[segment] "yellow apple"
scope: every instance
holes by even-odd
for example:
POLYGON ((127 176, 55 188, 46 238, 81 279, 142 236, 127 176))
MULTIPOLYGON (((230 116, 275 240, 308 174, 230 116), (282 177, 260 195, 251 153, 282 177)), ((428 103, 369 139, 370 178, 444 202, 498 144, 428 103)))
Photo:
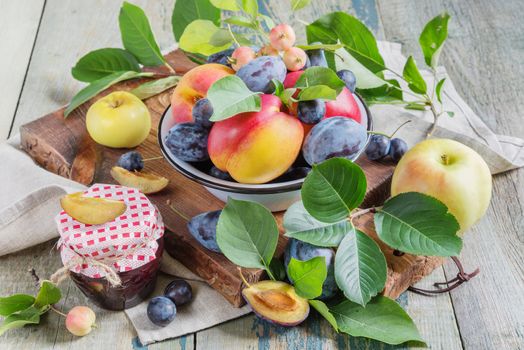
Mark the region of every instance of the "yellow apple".
POLYGON ((415 191, 435 197, 444 203, 455 217, 460 225, 460 234, 464 232, 483 216, 487 209, 491 198, 492 184, 492 178, 488 166, 479 154, 472 149, 457 141, 446 139, 429 139, 417 144, 402 157, 394 172, 391 188, 392 196, 402 193, 415 191))
POLYGON ((147 107, 139 98, 129 92, 121 91, 116 91, 100 99, 91 106, 88 111, 86 117, 86 125, 89 135, 98 143, 105 146, 116 148, 130 148, 135 147, 144 141, 150 132, 151 124, 151 118, 147 107))

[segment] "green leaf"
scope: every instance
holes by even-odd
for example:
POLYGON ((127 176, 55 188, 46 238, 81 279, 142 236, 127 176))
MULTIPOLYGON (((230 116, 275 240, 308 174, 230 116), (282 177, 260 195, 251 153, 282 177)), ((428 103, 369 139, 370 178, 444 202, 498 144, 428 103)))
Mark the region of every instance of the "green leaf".
POLYGON ((383 207, 374 216, 376 230, 381 240, 393 248, 403 252, 417 255, 440 256, 455 256, 459 254, 462 247, 462 241, 456 234, 459 229, 459 224, 453 215, 448 212, 448 208, 439 200, 421 193, 413 192, 408 192, 396 196, 386 201, 383 207))
POLYGON ((240 26, 243 27, 252 28, 253 26, 252 20, 248 18, 243 16, 232 16, 222 21, 229 24, 240 26))
POLYGON ((232 38, 228 30, 223 28, 219 28, 211 37, 208 43, 211 45, 215 47, 221 47, 227 45, 231 45, 232 39, 232 38))
POLYGON ((424 94, 427 92, 427 88, 426 83, 420 73, 412 56, 410 56, 406 62, 403 71, 403 75, 404 79, 408 82, 408 87, 413 91, 420 94, 424 94))
POLYGON ((345 296, 350 300, 363 306, 367 304, 369 300, 383 290, 387 276, 387 264, 384 256, 377 244, 369 237, 364 233, 358 230, 354 230, 354 234, 349 234, 345 236, 336 252, 335 261, 335 277, 338 287, 343 291, 345 296))
POLYGON ((414 110, 425 111, 426 109, 426 105, 423 103, 417 103, 414 102, 406 104, 405 108, 407 109, 414 110))
POLYGON ((161 53, 150 26, 149 21, 143 10, 139 7, 128 2, 124 2, 121 8, 119 16, 119 23, 123 46, 137 58, 139 62, 145 66, 159 66, 164 64, 165 60, 161 53))
POLYGON ((179 45, 181 49, 188 52, 197 53, 207 56, 225 50, 231 46, 232 38, 229 43, 220 46, 215 46, 210 43, 212 37, 219 31, 222 31, 214 23, 208 20, 195 20, 187 26, 179 40, 179 45))
POLYGON ((66 117, 75 109, 82 104, 86 102, 104 90, 113 85, 119 82, 135 78, 144 77, 150 77, 154 75, 154 73, 146 72, 142 72, 126 71, 124 72, 117 72, 105 77, 92 82, 77 93, 72 99, 68 106, 64 112, 64 116, 66 117))
POLYGON ((258 111, 261 109, 261 100, 259 94, 248 89, 244 82, 237 75, 231 75, 222 78, 213 83, 208 91, 207 96, 213 107, 213 114, 210 120, 213 121, 219 121, 227 119, 240 113, 258 111))
POLYGON ((287 277, 284 265, 280 259, 274 257, 271 261, 269 267, 274 278, 279 281, 284 281, 287 277))
POLYGON ((382 78, 381 73, 376 74, 367 68, 352 56, 347 50, 343 49, 337 49, 335 57, 336 70, 347 69, 353 72, 356 78, 357 84, 357 89, 369 89, 378 88, 387 85, 387 81, 382 78))
POLYGON ((39 291, 36 297, 34 305, 35 307, 40 308, 57 303, 61 298, 61 292, 59 288, 53 283, 49 281, 44 281, 41 286, 39 291))
POLYGON ((217 6, 213 6, 215 2, 225 2, 227 1, 192 0, 176 0, 171 19, 173 33, 176 41, 180 41, 185 28, 192 22, 199 19, 208 20, 218 25, 220 20, 220 11, 217 6))
POLYGON ((322 294, 322 287, 327 275, 327 269, 324 256, 318 256, 306 261, 297 260, 291 257, 288 267, 288 275, 293 284, 298 295, 307 299, 312 299, 316 298, 322 294))
POLYGON ((436 93, 437 98, 440 103, 442 103, 441 96, 441 94, 442 88, 446 79, 447 78, 443 78, 437 83, 435 91, 436 93))
MULTIPOLYGON (((217 8, 219 9, 231 11, 239 11, 239 8, 236 0, 210 0, 211 4, 217 8)), ((193 1, 195 0, 190 0, 193 1)))
POLYGON ((219 218, 217 226, 217 243, 224 255, 230 260, 237 265, 248 268, 263 268, 267 271, 275 251, 277 244, 279 234, 276 222, 270 211, 260 204, 248 201, 236 200, 229 198, 229 199, 219 218))
POLYGON ((41 311, 36 308, 32 306, 20 312, 12 314, 6 317, 3 322, 0 326, 0 336, 10 329, 20 328, 26 325, 31 324, 39 324, 40 320, 41 311))
POLYGON ((72 74, 75 79, 86 82, 91 82, 116 72, 127 71, 133 71, 140 72, 140 67, 137 60, 132 54, 125 50, 116 48, 105 48, 90 52, 81 58, 72 69, 72 74))
POLYGON ((444 13, 429 21, 424 28, 419 38, 419 43, 423 52, 425 61, 427 65, 433 68, 436 68, 438 64, 438 59, 444 43, 448 34, 448 23, 450 16, 448 13, 444 13))
POLYGON ((304 72, 295 83, 295 88, 303 88, 321 85, 323 85, 332 89, 335 90, 337 95, 340 93, 345 86, 345 84, 337 75, 334 71, 328 68, 324 67, 315 66, 307 69, 304 72))
POLYGON ((294 45, 297 47, 302 49, 306 51, 311 50, 317 50, 322 49, 328 51, 335 51, 340 49, 344 47, 344 45, 342 44, 331 44, 315 43, 317 44, 298 45, 294 45))
POLYGON ((258 4, 257 0, 242 0, 242 6, 243 10, 253 18, 257 18, 258 14, 258 4))
POLYGON ((285 213, 283 219, 283 225, 286 232, 285 236, 306 242, 316 246, 327 247, 337 247, 347 233, 354 229, 347 219, 334 223, 324 223, 311 216, 305 209, 302 201, 298 201, 289 207, 285 213))
POLYGON ((309 304, 315 309, 331 324, 334 329, 338 332, 338 327, 337 322, 335 318, 325 303, 319 300, 309 300, 309 304))
POLYGON ((33 296, 25 294, 16 294, 6 297, 0 297, 0 316, 8 316, 13 313, 26 309, 34 303, 35 299, 33 296))
POLYGON ((304 206, 309 213, 318 220, 328 223, 334 223, 347 218, 351 210, 357 208, 364 199, 367 184, 365 175, 361 168, 350 160, 343 158, 331 158, 317 165, 313 165, 313 169, 307 176, 302 187, 301 193, 304 206))
POLYGON ((394 79, 388 80, 386 84, 376 88, 368 89, 359 89, 358 91, 361 97, 369 104, 374 104, 389 103, 399 101, 399 102, 403 101, 403 97, 402 90, 400 90, 400 85, 398 81, 394 79))
POLYGON ((301 90, 298 96, 298 101, 306 101, 318 99, 327 100, 336 100, 337 96, 337 92, 333 89, 325 85, 317 85, 311 86, 305 88, 301 90))
POLYGON ((275 88, 274 96, 275 95, 279 97, 283 94, 285 89, 283 84, 280 80, 276 79, 273 79, 271 80, 275 88))
POLYGON ((445 112, 449 115, 448 116, 452 118, 453 116, 454 118, 455 112, 451 111, 447 111, 445 112))
POLYGON ((350 54, 365 67, 374 73, 382 71, 385 69, 384 61, 378 50, 377 42, 371 31, 359 20, 355 17, 342 12, 334 12, 323 16, 306 27, 308 42, 318 41, 327 44, 335 44, 339 41, 343 44, 350 54))
POLYGON ((308 6, 311 0, 291 0, 291 7, 293 11, 296 11, 308 6))
POLYGON ((262 18, 262 19, 266 26, 268 31, 270 31, 274 26, 275 28, 275 24, 272 18, 266 15, 262 14, 259 13, 259 17, 262 18))
POLYGON ((143 84, 132 90, 130 92, 135 95, 139 98, 143 100, 156 95, 172 87, 177 85, 177 84, 181 78, 180 76, 169 76, 164 78, 163 78, 143 83, 143 84))
POLYGON ((383 342, 389 344, 395 345, 410 341, 414 341, 423 342, 423 341, 413 321, 405 311, 394 301, 386 297, 381 296, 377 296, 368 303, 365 308, 348 300, 344 301, 330 309, 336 320, 340 331, 356 337, 365 337, 383 342))

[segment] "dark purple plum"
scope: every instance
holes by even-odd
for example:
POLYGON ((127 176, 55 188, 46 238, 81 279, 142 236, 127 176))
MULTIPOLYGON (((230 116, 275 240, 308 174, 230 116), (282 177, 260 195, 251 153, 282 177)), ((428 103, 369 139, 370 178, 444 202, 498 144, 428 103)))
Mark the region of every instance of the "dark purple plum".
POLYGON ((356 84, 356 78, 353 72, 349 70, 345 69, 337 71, 337 73, 338 77, 343 81, 348 89, 353 93, 355 92, 356 84))
POLYGON ((209 171, 209 175, 222 180, 230 181, 234 181, 228 172, 221 171, 221 170, 214 166, 212 166, 209 171))
POLYGON ((390 140, 388 136, 374 134, 370 136, 370 139, 365 151, 367 157, 371 160, 378 160, 383 158, 389 154, 390 148, 390 140))
POLYGON ((203 98, 198 100, 193 107, 192 111, 192 115, 194 123, 199 124, 206 128, 210 128, 214 123, 209 120, 213 113, 213 108, 210 102, 207 98, 203 98))
POLYGON ((171 128, 166 136, 165 143, 169 150, 177 157, 184 161, 193 162, 205 161, 209 159, 207 148, 208 138, 208 130, 199 124, 191 123, 180 123, 171 128))
POLYGON ((148 305, 147 310, 147 316, 155 325, 159 326, 164 327, 171 323, 175 317, 177 311, 175 303, 168 298, 163 296, 159 296, 151 299, 148 305))
POLYGON ((136 151, 132 151, 125 153, 119 158, 116 165, 129 171, 138 171, 142 170, 144 166, 143 159, 140 153, 136 151))
POLYGON ((301 70, 305 70, 311 67, 312 66, 311 63, 309 56, 306 56, 306 62, 303 68, 299 69, 301 70))
POLYGON ((190 233, 201 245, 210 250, 218 253, 222 253, 216 241, 216 228, 217 224, 221 211, 221 210, 205 212, 194 217, 188 222, 188 229, 190 233))
POLYGON ((390 144, 389 154, 393 161, 398 162, 407 151, 408 147, 407 143, 403 140, 399 138, 393 138, 390 143, 391 145, 390 144))
POLYGON ((304 123, 309 124, 316 124, 321 121, 324 116, 326 112, 326 106, 324 101, 319 99, 307 101, 298 101, 297 114, 298 118, 304 123))
MULTIPOLYGON (((317 49, 315 50, 310 50, 306 51, 307 54, 309 58, 310 64, 311 66, 315 66, 328 67, 328 64, 326 59, 325 54, 323 49, 317 49)), ((322 44, 319 42, 314 42, 316 43, 312 43, 312 45, 318 44, 322 44)))
POLYGON ((256 58, 240 68, 236 74, 239 78, 240 77, 249 89, 254 92, 271 93, 274 91, 274 84, 270 81, 273 79, 284 81, 287 73, 286 67, 282 59, 278 56, 263 56, 256 58))
POLYGON ((230 67, 231 66, 228 60, 228 59, 232 54, 234 50, 235 49, 228 49, 223 51, 210 55, 207 60, 207 63, 216 63, 228 66, 230 67))
MULTIPOLYGON (((286 247, 284 254, 284 264, 287 273, 288 266, 292 256, 296 260, 306 261, 318 256, 324 256, 327 269, 327 276, 324 282, 321 296, 318 298, 323 300, 331 298, 338 292, 338 288, 336 284, 334 273, 334 264, 335 252, 330 248, 315 246, 305 242, 294 239, 290 239, 286 247)), ((288 273, 288 279, 293 283, 292 279, 290 278, 288 273)))
POLYGON ((270 182, 272 183, 276 183, 290 181, 301 179, 305 178, 310 171, 311 171, 311 167, 291 167, 283 174, 277 178, 270 182))
POLYGON ((350 118, 342 117, 332 117, 323 120, 314 126, 306 137, 302 149, 303 156, 309 165, 317 164, 327 159, 335 157, 342 157, 353 160, 357 157, 361 150, 365 147, 367 139, 367 131, 362 125, 350 118))
POLYGON ((177 307, 185 304, 191 301, 193 296, 192 289, 191 285, 186 281, 182 279, 175 279, 167 285, 164 291, 164 296, 170 299, 177 307))

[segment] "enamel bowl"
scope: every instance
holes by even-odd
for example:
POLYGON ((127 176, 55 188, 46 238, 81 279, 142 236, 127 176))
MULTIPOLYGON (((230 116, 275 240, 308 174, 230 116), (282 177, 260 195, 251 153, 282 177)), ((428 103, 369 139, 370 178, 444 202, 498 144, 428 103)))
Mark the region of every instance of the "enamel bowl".
MULTIPOLYGON (((255 201, 261 203, 273 212, 285 210, 292 204, 300 199, 300 193, 301 187, 305 178, 283 182, 260 184, 244 184, 231 181, 223 180, 208 175, 207 172, 212 165, 210 161, 197 163, 188 163, 177 158, 166 146, 164 141, 172 124, 171 120, 171 107, 168 107, 164 112, 161 118, 158 131, 158 139, 161 151, 168 162, 178 171, 190 179, 202 185, 217 198, 225 202, 230 197, 235 199, 255 201)), ((369 110, 359 95, 353 94, 360 109, 362 117, 361 123, 365 126, 368 131, 372 131, 372 118, 369 110)), ((356 160, 365 148, 365 146, 359 153, 354 156, 352 160, 356 160)))

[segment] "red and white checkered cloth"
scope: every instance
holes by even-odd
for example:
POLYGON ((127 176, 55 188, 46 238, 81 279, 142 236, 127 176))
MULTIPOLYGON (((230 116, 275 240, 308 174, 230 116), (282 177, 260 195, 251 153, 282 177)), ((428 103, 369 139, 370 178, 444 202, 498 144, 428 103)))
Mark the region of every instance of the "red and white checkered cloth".
MULTIPOLYGON (((94 259, 113 267, 117 273, 136 269, 155 259, 158 246, 157 240, 164 234, 164 226, 160 212, 139 190, 117 185, 95 184, 84 192, 84 196, 98 198, 106 198, 123 201, 127 204, 127 209, 124 214, 109 222, 99 225, 92 225, 80 223, 63 211, 58 214, 55 219, 60 235, 58 246, 61 252, 62 262, 66 265, 71 259, 82 257, 94 259)), ((94 278, 103 278, 107 273, 98 266, 92 266, 84 261, 69 270, 94 278)))

